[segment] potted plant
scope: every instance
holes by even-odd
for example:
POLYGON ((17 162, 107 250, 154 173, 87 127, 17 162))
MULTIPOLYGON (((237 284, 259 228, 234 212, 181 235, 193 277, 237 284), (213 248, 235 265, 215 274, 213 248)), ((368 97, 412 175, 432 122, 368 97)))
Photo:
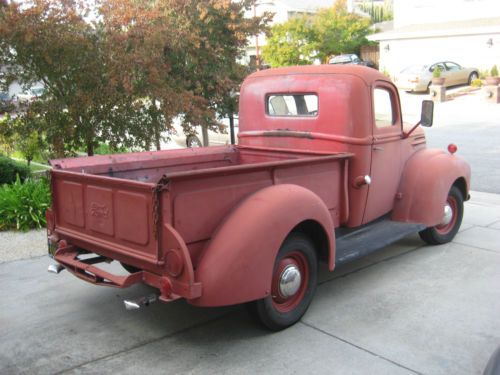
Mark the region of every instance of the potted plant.
POLYGON ((446 77, 441 77, 441 75, 442 71, 440 66, 437 66, 433 69, 432 74, 432 84, 440 86, 444 84, 445 78, 446 77))
POLYGON ((490 72, 490 76, 487 76, 486 79, 486 84, 488 85, 495 86, 499 84, 500 83, 500 79, 497 66, 495 65, 493 65, 490 72))

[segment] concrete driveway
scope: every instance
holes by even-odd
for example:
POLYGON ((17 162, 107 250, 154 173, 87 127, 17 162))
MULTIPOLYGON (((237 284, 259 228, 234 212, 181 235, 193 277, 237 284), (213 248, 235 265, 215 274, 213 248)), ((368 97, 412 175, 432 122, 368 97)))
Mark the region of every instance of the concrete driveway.
MULTIPOLYGON (((435 104, 433 127, 425 129, 428 147, 446 149, 449 143, 454 143, 458 145, 458 155, 464 158, 470 163, 472 170, 471 189, 480 191, 500 194, 500 105, 485 100, 483 90, 463 94, 467 87, 459 87, 447 90, 451 97, 448 101, 435 104)), ((414 124, 419 120, 422 100, 430 98, 428 94, 410 94, 400 91, 404 121, 414 124)))
POLYGON ((452 243, 436 247, 424 246, 417 236, 411 236, 380 252, 338 269, 334 273, 322 272, 321 281, 311 307, 301 322, 282 332, 270 333, 251 321, 243 307, 205 309, 195 308, 181 301, 169 304, 157 304, 141 310, 125 311, 121 299, 139 296, 150 290, 142 285, 123 290, 88 285, 64 272, 57 276, 45 272, 50 260, 46 257, 0 263, 0 374, 38 374, 67 373, 108 374, 247 373, 394 374, 481 374, 489 356, 500 342, 500 195, 473 192, 471 201, 467 203, 463 228, 452 243))

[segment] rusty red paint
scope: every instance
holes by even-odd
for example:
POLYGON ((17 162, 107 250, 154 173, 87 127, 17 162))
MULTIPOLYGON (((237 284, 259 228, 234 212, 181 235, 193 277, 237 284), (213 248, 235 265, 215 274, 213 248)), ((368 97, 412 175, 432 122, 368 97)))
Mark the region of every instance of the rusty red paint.
MULTIPOLYGON (((321 256, 333 271, 335 264, 335 227, 355 228, 389 214, 393 220, 436 226, 442 221, 444 205, 451 186, 460 180, 467 197, 470 183, 470 168, 466 162, 443 151, 426 149, 425 136, 420 127, 408 136, 411 127, 403 124, 398 92, 390 80, 375 70, 356 66, 307 66, 260 71, 248 77, 241 87, 239 122, 239 146, 175 150, 54 160, 52 175, 53 207, 47 214, 49 232, 60 241, 56 259, 78 277, 95 284, 124 287, 140 281, 157 288, 164 302, 183 297, 196 306, 215 306, 235 304, 263 298, 276 291, 274 265, 279 248, 293 229, 302 224, 313 225, 324 246, 321 256), (317 115, 304 117, 270 116, 266 114, 266 99, 271 93, 313 93, 319 98, 317 115), (96 266, 81 263, 78 248, 136 267, 142 271, 126 276, 110 275, 96 266), (375 125, 373 93, 376 88, 387 90, 392 101, 393 126, 379 128, 375 125), (371 176, 371 184, 366 183, 363 176, 371 176)), ((274 300, 278 310, 285 311, 294 307, 294 298, 287 301, 274 300)), ((299 268, 301 260, 298 256, 292 259, 299 268)))

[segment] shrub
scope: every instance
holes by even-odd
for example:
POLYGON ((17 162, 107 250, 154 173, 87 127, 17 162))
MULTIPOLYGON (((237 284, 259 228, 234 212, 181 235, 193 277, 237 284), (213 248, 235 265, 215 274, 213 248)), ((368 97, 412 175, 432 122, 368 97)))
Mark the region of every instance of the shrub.
POLYGON ((482 85, 482 80, 480 79, 474 79, 473 81, 472 79, 471 86, 474 87, 481 87, 482 85))
POLYGON ((48 182, 46 178, 35 180, 28 179, 23 183, 18 176, 14 184, 8 185, 7 184, 0 186, 0 230, 16 229, 24 231, 30 229, 36 228, 40 229, 46 225, 45 211, 50 205, 50 190, 48 182))
POLYGON ((496 65, 493 65, 492 70, 491 68, 491 72, 490 72, 492 77, 497 77, 499 74, 498 69, 496 65))
POLYGON ((490 73, 487 69, 485 70, 480 70, 479 73, 479 77, 480 79, 484 79, 491 74, 490 73))
POLYGON ((16 176, 19 176, 21 181, 23 181, 29 177, 30 171, 29 167, 18 162, 5 156, 0 155, 0 185, 5 184, 10 184, 16 182, 16 176))

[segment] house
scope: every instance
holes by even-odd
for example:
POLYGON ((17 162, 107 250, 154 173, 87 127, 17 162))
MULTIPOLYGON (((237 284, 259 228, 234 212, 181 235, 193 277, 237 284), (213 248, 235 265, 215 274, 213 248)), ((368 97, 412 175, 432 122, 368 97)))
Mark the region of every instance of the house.
POLYGON ((483 70, 489 70, 495 64, 500 67, 500 0, 393 0, 394 16, 393 29, 372 35, 368 39, 379 42, 380 57, 379 64, 380 69, 395 74, 405 67, 414 64, 427 64, 441 60, 449 60, 454 61, 464 66, 473 66, 483 70))

